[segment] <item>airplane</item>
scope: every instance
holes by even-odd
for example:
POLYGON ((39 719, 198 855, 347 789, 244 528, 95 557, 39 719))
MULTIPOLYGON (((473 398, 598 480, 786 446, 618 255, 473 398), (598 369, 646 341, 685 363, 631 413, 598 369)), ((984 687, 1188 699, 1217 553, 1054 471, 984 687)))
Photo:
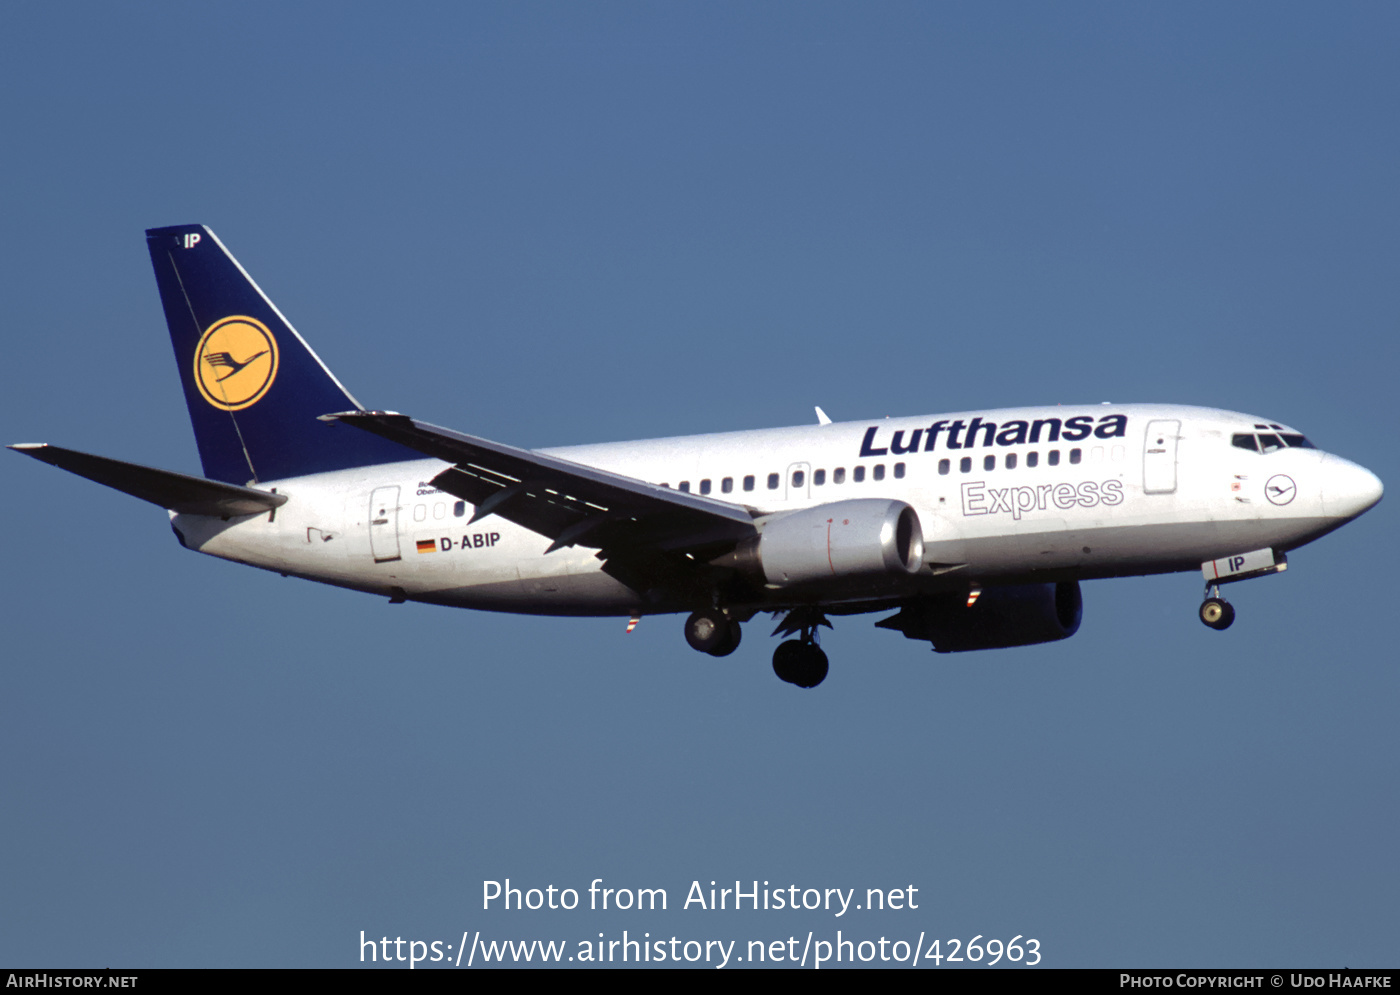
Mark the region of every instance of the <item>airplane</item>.
POLYGON ((202 478, 44 444, 18 444, 9 448, 163 507, 183 547, 263 569, 407 602, 540 615, 628 617, 628 632, 646 615, 688 612, 684 637, 696 651, 723 657, 739 647, 743 625, 762 611, 781 617, 772 668, 781 680, 807 689, 822 683, 830 666, 817 634, 834 616, 894 612, 876 623, 944 653, 1030 645, 1068 638, 1081 625, 1081 580, 1201 570, 1206 586, 1198 617, 1220 631, 1236 617, 1220 586, 1286 570, 1286 554, 1358 517, 1382 498, 1383 483, 1366 468, 1316 448, 1301 432, 1272 420, 1223 410, 1165 404, 1109 404, 1030 407, 836 423, 817 407, 817 425, 538 450, 514 447, 359 405, 206 225, 149 228, 147 241, 202 463, 202 478))

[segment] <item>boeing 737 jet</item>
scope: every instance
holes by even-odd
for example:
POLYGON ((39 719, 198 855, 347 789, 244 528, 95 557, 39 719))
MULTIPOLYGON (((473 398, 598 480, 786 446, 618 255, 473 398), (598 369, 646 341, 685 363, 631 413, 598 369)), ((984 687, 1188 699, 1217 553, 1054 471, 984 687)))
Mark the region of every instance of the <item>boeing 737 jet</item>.
POLYGON ((1235 616, 1219 585, 1284 570, 1287 552, 1334 530, 1377 504, 1383 485, 1369 470, 1313 446, 1301 432, 1268 418, 1198 407, 1146 404, 1033 407, 839 423, 820 413, 818 425, 530 451, 441 428, 395 412, 366 410, 350 395, 207 226, 149 229, 147 241, 203 467, 203 479, 38 443, 10 448, 166 508, 176 537, 188 549, 290 575, 405 601, 530 614, 628 617, 689 612, 683 634, 695 650, 722 657, 739 647, 742 625, 764 611, 780 617, 773 669, 782 680, 807 688, 821 683, 829 666, 817 637, 831 617, 887 611, 876 624, 946 652, 1019 646, 1069 638, 1081 624, 1081 579, 1201 570, 1206 584, 1199 617, 1210 628, 1225 629, 1235 616))

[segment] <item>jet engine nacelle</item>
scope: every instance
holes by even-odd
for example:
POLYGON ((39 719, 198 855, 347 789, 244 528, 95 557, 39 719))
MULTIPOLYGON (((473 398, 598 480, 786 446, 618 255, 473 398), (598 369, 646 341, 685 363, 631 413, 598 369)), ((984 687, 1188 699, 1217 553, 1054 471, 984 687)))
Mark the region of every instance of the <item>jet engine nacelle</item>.
POLYGON ((989 588, 970 607, 962 595, 938 595, 905 603, 898 614, 878 622, 877 626, 901 631, 907 638, 929 640, 938 653, 1029 645, 1068 638, 1078 630, 1082 615, 1082 597, 1077 580, 1055 583, 989 588))
POLYGON ((923 568, 923 535, 918 515, 908 503, 886 499, 859 499, 835 502, 775 516, 762 523, 760 535, 747 540, 732 553, 713 561, 716 565, 731 566, 762 577, 768 585, 784 587, 814 581, 884 575, 909 576, 923 568))

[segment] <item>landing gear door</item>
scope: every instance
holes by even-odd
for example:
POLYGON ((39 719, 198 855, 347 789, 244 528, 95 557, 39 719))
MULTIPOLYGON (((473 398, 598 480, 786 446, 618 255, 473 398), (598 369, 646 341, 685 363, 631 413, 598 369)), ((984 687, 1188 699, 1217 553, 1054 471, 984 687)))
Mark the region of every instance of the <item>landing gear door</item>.
POLYGON ((393 561, 401 559, 398 530, 399 496, 400 486, 387 486, 374 489, 371 495, 369 513, 369 529, 372 554, 376 563, 393 561))
POLYGON ((1177 449, 1181 423, 1177 420, 1155 420, 1148 423, 1146 432, 1143 461, 1145 494, 1170 494, 1176 491, 1176 477, 1177 449))

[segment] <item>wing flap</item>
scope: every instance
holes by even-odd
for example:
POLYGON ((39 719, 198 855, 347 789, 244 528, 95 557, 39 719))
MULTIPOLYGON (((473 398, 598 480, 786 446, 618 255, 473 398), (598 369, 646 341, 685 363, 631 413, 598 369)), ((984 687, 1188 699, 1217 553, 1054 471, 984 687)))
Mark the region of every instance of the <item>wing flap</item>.
POLYGON ((225 517, 264 513, 287 502, 286 496, 131 463, 40 443, 11 445, 13 450, 175 512, 225 517))

